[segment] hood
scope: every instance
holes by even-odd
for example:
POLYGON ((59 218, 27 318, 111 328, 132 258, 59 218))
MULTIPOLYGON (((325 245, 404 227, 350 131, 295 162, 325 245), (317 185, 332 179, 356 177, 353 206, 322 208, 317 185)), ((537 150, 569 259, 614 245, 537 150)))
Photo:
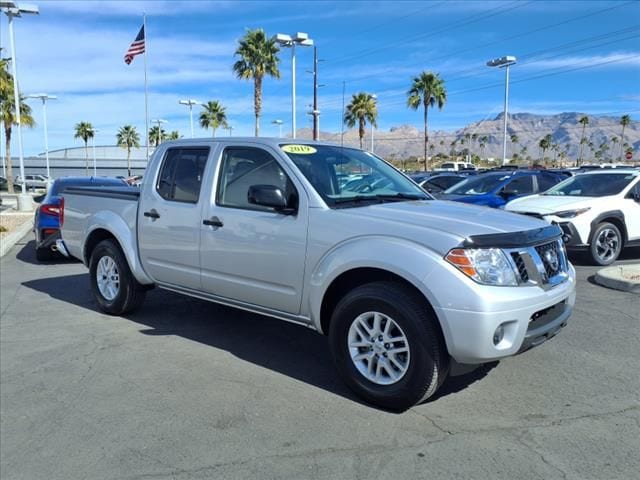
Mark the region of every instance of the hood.
MULTIPOLYGON (((383 223, 399 225, 395 230, 399 231, 408 226, 417 227, 421 230, 433 230, 449 234, 461 240, 473 235, 503 233, 525 231, 548 226, 547 222, 537 219, 496 209, 440 200, 416 201, 379 204, 359 208, 341 209, 342 213, 360 218, 367 218, 379 220, 383 223)), ((393 225, 385 227, 385 231, 389 232, 393 225)))
POLYGON ((534 195, 532 196, 516 199, 508 203, 505 207, 506 210, 517 212, 528 212, 541 214, 545 215, 557 212, 576 209, 584 207, 592 206, 594 197, 577 197, 549 195, 534 195))

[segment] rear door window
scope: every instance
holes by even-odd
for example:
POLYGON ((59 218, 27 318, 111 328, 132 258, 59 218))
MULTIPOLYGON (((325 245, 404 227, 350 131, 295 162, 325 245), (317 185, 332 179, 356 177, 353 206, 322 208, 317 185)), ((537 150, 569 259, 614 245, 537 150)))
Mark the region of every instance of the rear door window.
POLYGON ((172 148, 167 150, 158 179, 156 190, 160 196, 166 200, 187 203, 197 203, 199 198, 203 175, 209 153, 209 147, 191 147, 189 148, 172 148))
POLYGON ((530 194, 534 192, 533 181, 533 175, 523 175, 515 178, 511 181, 508 184, 505 188, 505 190, 510 191, 517 195, 530 194))

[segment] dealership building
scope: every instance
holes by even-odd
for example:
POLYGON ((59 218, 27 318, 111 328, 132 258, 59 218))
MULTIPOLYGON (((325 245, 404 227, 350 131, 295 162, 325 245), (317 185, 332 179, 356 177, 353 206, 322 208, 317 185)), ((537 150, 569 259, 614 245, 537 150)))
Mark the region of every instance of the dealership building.
MULTIPOLYGON (((88 174, 93 176, 95 157, 96 175, 101 176, 127 176, 127 150, 118 146, 100 146, 96 145, 94 158, 94 148, 89 146, 85 151, 85 147, 74 147, 49 151, 50 174, 54 178, 65 176, 86 176, 88 163, 88 174)), ((147 164, 145 147, 131 148, 130 158, 132 175, 143 175, 147 164)), ((24 158, 25 174, 46 174, 46 162, 45 153, 24 158)), ((14 151, 12 156, 13 176, 19 176, 19 160, 14 151)), ((3 158, 3 174, 5 164, 3 158)), ((154 152, 152 146, 150 153, 154 152)))

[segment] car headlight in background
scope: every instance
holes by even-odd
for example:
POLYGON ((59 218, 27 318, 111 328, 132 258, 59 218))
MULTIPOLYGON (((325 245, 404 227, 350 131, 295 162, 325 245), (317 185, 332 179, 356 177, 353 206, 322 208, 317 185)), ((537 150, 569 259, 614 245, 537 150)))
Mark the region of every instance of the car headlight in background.
POLYGON ((495 248, 488 249, 453 249, 446 255, 445 259, 470 278, 479 283, 487 285, 500 286, 518 286, 515 272, 505 254, 502 250, 495 248))
POLYGON ((574 210, 570 210, 558 212, 551 214, 560 218, 574 218, 579 215, 588 211, 592 208, 589 207, 585 207, 587 208, 583 208, 574 210))

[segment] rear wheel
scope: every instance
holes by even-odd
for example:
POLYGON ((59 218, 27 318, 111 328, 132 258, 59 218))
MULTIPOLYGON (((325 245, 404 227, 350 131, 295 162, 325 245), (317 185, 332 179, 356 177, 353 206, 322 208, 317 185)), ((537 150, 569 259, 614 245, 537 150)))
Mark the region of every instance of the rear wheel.
POLYGON ((392 282, 376 282, 358 287, 346 295, 338 304, 332 316, 329 335, 332 355, 337 368, 344 381, 358 396, 375 405, 395 410, 404 410, 430 397, 442 383, 448 372, 449 360, 437 321, 430 313, 423 299, 398 283, 392 282))
POLYGON ((623 241, 620 231, 616 225, 608 222, 603 222, 597 226, 592 236, 591 244, 589 248, 591 259, 595 265, 604 266, 611 264, 617 259, 622 249, 623 241))
POLYGON ((112 240, 104 240, 98 244, 92 253, 90 261, 90 276, 92 290, 101 309, 108 314, 121 315, 132 311, 138 308, 144 300, 146 290, 133 276, 124 255, 118 245, 112 240))

